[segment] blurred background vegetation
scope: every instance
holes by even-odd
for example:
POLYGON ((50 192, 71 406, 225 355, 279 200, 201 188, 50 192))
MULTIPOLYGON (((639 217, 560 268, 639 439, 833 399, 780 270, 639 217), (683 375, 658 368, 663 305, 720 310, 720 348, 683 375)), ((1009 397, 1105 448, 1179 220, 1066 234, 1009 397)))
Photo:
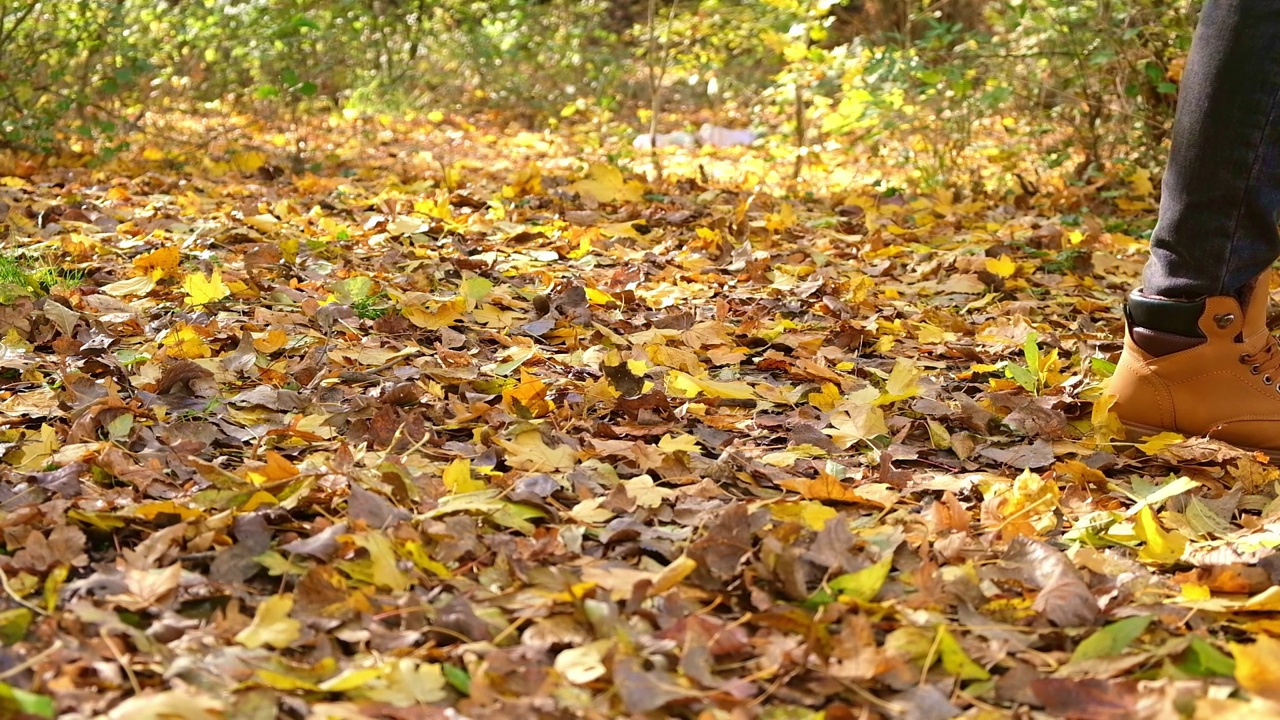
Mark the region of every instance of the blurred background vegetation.
POLYGON ((880 162, 912 167, 922 183, 968 182, 965 159, 975 152, 997 161, 1032 154, 1044 165, 1086 182, 1112 164, 1154 168, 1163 152, 1198 5, 1180 0, 681 0, 549 0, 0 0, 0 147, 32 153, 73 152, 108 157, 169 113, 254 117, 287 123, 311 116, 387 113, 484 113, 530 129, 584 122, 618 134, 647 127, 650 63, 663 63, 661 131, 699 122, 755 127, 792 138, 800 122, 805 145, 850 144, 880 162))

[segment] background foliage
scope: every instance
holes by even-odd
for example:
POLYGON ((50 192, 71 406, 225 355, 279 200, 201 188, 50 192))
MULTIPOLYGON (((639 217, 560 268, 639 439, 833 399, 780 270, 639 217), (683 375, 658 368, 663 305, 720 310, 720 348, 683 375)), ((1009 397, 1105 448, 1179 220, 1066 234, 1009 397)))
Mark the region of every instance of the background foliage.
MULTIPOLYGON (((120 149, 127 131, 147 126, 150 111, 245 112, 283 120, 325 111, 502 110, 531 127, 566 121, 623 121, 631 128, 648 103, 646 3, 642 0, 283 0, 5 0, 0 3, 0 142, 11 148, 45 153, 59 146, 98 154, 120 149)), ((746 124, 793 134, 797 117, 804 119, 806 144, 862 142, 887 163, 914 166, 922 182, 986 182, 962 171, 965 153, 1022 155, 1030 149, 1082 179, 1108 161, 1153 162, 1162 150, 1195 16, 1195 4, 1162 0, 847 0, 661 1, 655 25, 669 69, 662 92, 670 123, 699 112, 718 124, 746 124)))

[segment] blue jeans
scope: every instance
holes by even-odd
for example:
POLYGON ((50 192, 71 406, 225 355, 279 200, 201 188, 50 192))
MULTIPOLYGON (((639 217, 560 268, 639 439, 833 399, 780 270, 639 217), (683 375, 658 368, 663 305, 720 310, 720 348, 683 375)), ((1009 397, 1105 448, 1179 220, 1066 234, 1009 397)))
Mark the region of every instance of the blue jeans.
POLYGON ((1237 295, 1280 256, 1280 235, 1277 231, 1277 218, 1280 213, 1280 0, 1208 0, 1203 10, 1183 76, 1173 130, 1171 155, 1163 183, 1158 222, 1151 240, 1151 255, 1144 272, 1144 293, 1175 299, 1194 299, 1218 295, 1237 295))

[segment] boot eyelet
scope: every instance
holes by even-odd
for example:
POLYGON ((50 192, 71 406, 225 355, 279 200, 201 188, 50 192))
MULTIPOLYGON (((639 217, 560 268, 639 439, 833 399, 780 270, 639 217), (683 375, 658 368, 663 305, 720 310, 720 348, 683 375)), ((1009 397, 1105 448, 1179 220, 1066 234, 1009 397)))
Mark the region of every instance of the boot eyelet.
POLYGON ((1271 385, 1273 380, 1271 376, 1269 375, 1264 375, 1263 377, 1263 381, 1265 385, 1271 385))
POLYGON ((1231 313, 1224 313, 1214 317, 1214 322, 1219 329, 1228 329, 1235 321, 1235 315, 1231 313))
POLYGON ((1258 375, 1260 371, 1260 365, 1256 364, 1251 366, 1250 370, 1253 375, 1258 375))

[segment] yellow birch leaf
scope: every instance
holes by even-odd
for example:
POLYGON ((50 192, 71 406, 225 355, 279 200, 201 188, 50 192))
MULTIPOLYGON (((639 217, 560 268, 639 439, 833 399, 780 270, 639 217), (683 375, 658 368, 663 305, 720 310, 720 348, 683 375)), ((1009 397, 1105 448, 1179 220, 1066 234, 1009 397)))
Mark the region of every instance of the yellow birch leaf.
POLYGON ((1252 694, 1273 701, 1280 701, 1280 641, 1265 635, 1258 635, 1255 642, 1251 644, 1231 643, 1229 647, 1236 662, 1235 677, 1240 686, 1252 694))
POLYGON ((156 286, 156 280, 148 275, 144 275, 111 283, 100 288, 101 292, 113 297, 144 296, 156 286))
POLYGON ((652 594, 661 594, 675 587, 692 573, 697 567, 697 562, 686 555, 682 555, 659 573, 653 582, 652 594))
POLYGON ((857 571, 841 575, 828 582, 828 588, 839 597, 866 603, 872 602, 881 590, 889 575, 892 567, 892 554, 887 554, 884 558, 872 565, 857 571))
POLYGON ((986 680, 990 678, 989 672, 970 658, 965 652, 962 647, 945 626, 938 626, 938 652, 943 669, 949 674, 962 680, 986 680))
POLYGON ((586 293, 589 303, 599 305, 617 304, 617 300, 613 296, 606 292, 593 287, 586 287, 586 293))
POLYGON ((325 692, 342 693, 362 687, 382 677, 385 671, 382 667, 371 667, 367 668, 349 668, 317 685, 319 690, 325 692))
POLYGON ((698 451, 700 446, 698 438, 690 434, 683 433, 679 435, 664 434, 658 443, 658 447, 663 453, 670 454, 677 452, 693 453, 698 451))
POLYGON ((254 649, 267 645, 279 649, 287 648, 301 636, 302 623, 289 617, 294 604, 293 595, 287 593, 266 598, 258 607, 251 624, 235 636, 234 641, 248 648, 254 649))
POLYGON ((1144 506, 1134 520, 1134 534, 1146 544, 1139 551, 1139 559, 1158 564, 1171 564, 1180 560, 1187 543, 1187 538, 1178 532, 1167 532, 1160 526, 1151 506, 1144 506))
POLYGON ((485 489, 485 483, 472 478, 471 465, 469 458, 457 458, 451 462, 446 467, 442 475, 444 485, 449 492, 455 494, 479 491, 485 489))
POLYGON ((399 569, 397 554, 390 538, 380 533, 361 533, 363 534, 343 536, 368 551, 370 558, 373 583, 379 586, 397 592, 405 592, 412 584, 409 576, 399 569))
POLYGON ((769 506, 771 512, 777 520, 797 522, 814 531, 821 531, 828 521, 836 517, 838 513, 834 508, 828 507, 817 501, 806 500, 797 502, 776 502, 769 506))
POLYGON ((1155 455, 1167 448, 1184 441, 1185 437, 1177 433, 1165 431, 1150 437, 1143 443, 1136 445, 1137 448, 1147 455, 1155 455))
POLYGON ((755 399, 757 394, 750 384, 742 381, 718 381, 705 378, 695 377, 678 370, 671 370, 667 376, 666 383, 669 390, 674 390, 687 398, 696 397, 699 393, 703 393, 710 397, 725 399, 755 399))

